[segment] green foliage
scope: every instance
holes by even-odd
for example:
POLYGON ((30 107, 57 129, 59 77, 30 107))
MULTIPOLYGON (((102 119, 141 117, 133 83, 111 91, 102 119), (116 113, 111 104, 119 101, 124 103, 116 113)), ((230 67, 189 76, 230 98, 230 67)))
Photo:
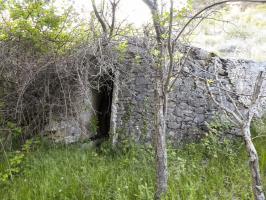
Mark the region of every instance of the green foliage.
MULTIPOLYGON (((74 14, 71 7, 67 8, 62 12, 61 12, 54 6, 53 1, 40 0, 38 1, 24 0, 22 1, 16 0, 10 1, 2 1, 2 7, 1 12, 2 16, 5 16, 0 31, 0 41, 7 41, 18 42, 22 45, 28 50, 30 49, 34 52, 43 53, 51 52, 52 50, 56 52, 61 51, 65 49, 74 41, 73 32, 76 33, 73 27, 73 22, 75 18, 74 14)), ((78 37, 77 33, 74 37, 78 37)))
POLYGON ((7 122, 6 127, 12 132, 14 136, 20 136, 22 134, 22 130, 20 126, 19 128, 15 123, 11 122, 7 122))
POLYGON ((115 37, 116 40, 120 40, 121 38, 121 36, 125 36, 128 37, 136 35, 136 31, 137 31, 134 27, 133 25, 129 24, 125 26, 119 30, 118 31, 118 35, 116 36, 115 37))
POLYGON ((124 61, 126 53, 128 50, 128 41, 124 41, 120 42, 117 46, 117 48, 116 48, 119 54, 119 59, 122 63, 124 61))
POLYGON ((160 51, 157 49, 155 48, 151 50, 151 54, 155 57, 158 57, 160 55, 160 51))
POLYGON ((260 119, 255 120, 252 124, 252 128, 251 128, 253 133, 255 137, 261 137, 259 136, 264 137, 264 136, 266 137, 265 131, 266 129, 266 116, 265 116, 260 119))
POLYGON ((173 56, 173 58, 174 62, 178 62, 183 58, 184 54, 180 52, 176 52, 173 56))
MULTIPOLYGON (((264 142, 266 139, 266 116, 265 116, 260 119, 255 120, 252 124, 251 133, 252 131, 253 141, 257 144, 256 148, 258 152, 260 152, 264 151, 265 147, 264 145, 263 147, 264 142)), ((261 168, 264 169, 266 168, 266 155, 262 153, 259 153, 259 157, 261 165, 261 168)), ((265 176, 266 174, 266 169, 264 172, 265 176)))
POLYGON ((228 120, 220 118, 221 117, 215 117, 211 123, 210 123, 208 128, 210 129, 210 133, 214 134, 218 136, 220 135, 220 136, 225 132, 229 131, 232 127, 232 125, 228 120))
POLYGON ((231 138, 231 139, 225 136, 224 133, 229 131, 232 127, 231 123, 227 121, 223 121, 219 118, 216 118, 209 124, 208 129, 209 127, 209 132, 207 133, 205 138, 201 141, 206 151, 203 152, 204 154, 207 158, 211 157, 218 158, 218 155, 222 155, 221 154, 225 157, 227 157, 228 161, 231 161, 231 159, 237 156, 232 147, 234 147, 236 140, 231 138))
POLYGON ((124 41, 120 43, 119 44, 117 48, 117 50, 121 53, 125 53, 127 51, 128 45, 128 41, 124 41))
MULTIPOLYGON (((192 10, 192 0, 188 0, 186 5, 185 5, 181 7, 179 4, 179 8, 175 8, 175 4, 174 6, 173 13, 173 20, 174 24, 177 24, 184 20, 184 16, 188 14, 188 12, 191 12, 192 10)), ((158 16, 157 15, 157 19, 162 27, 168 26, 168 24, 170 20, 170 12, 168 11, 166 11, 164 12, 158 16)), ((166 39, 168 34, 164 34, 163 38, 166 39)))
POLYGON ((2 148, 0 148, 0 154, 5 150, 9 150, 14 149, 15 146, 18 139, 22 136, 23 132, 22 128, 20 127, 15 123, 11 121, 6 121, 0 112, 0 141, 2 144, 2 148))
MULTIPOLYGON (((1 166, 0 169, 0 185, 4 183, 6 183, 10 180, 13 180, 13 177, 18 174, 21 173, 22 169, 22 164, 25 159, 25 157, 28 153, 29 154, 33 144, 33 140, 27 140, 23 146, 22 144, 22 148, 21 151, 19 150, 9 153, 8 157, 6 153, 6 162, 5 166, 1 166)), ((35 143, 36 145, 36 142, 35 143)))
MULTIPOLYGON (((0 190, 1 199, 5 200, 16 199, 20 200, 51 199, 77 199, 81 200, 89 199, 96 200, 100 199, 129 200, 141 199, 146 200, 153 200, 155 175, 154 151, 151 146, 143 146, 127 143, 130 147, 123 152, 119 149, 114 150, 107 141, 99 150, 83 150, 79 145, 63 146, 44 146, 26 156, 23 162, 23 173, 15 177, 12 183, 1 185, 0 190)), ((250 185, 250 176, 248 166, 247 157, 244 147, 240 141, 228 141, 228 144, 221 144, 218 139, 208 138, 208 142, 190 144, 180 148, 169 147, 168 151, 169 167, 169 190, 165 199, 170 200, 177 199, 227 199, 252 199, 252 189, 250 185), (228 155, 225 149, 230 149, 235 153, 228 155), (217 152, 217 156, 212 155, 213 149, 217 152)), ((258 151, 261 157, 266 157, 265 140, 259 142, 261 143, 256 143, 258 151)), ((262 172, 266 171, 266 159, 260 161, 262 172)), ((263 172, 263 180, 266 184, 266 174, 263 172)))

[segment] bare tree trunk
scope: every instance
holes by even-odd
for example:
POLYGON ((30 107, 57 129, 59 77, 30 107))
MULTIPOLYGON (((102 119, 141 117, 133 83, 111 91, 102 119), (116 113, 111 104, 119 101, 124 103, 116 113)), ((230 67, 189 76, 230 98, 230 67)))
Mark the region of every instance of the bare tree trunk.
POLYGON ((246 123, 242 128, 243 136, 245 141, 246 147, 247 152, 249 157, 249 162, 252 179, 252 181, 253 193, 256 200, 265 200, 265 196, 263 190, 263 188, 260 175, 259 165, 259 161, 257 152, 251 138, 250 127, 250 123, 246 123))
POLYGON ((155 118, 155 142, 156 164, 156 191, 154 199, 156 200, 160 200, 167 190, 167 181, 168 177, 167 164, 167 155, 165 134, 166 132, 166 121, 165 117, 167 104, 166 105, 165 99, 167 99, 164 94, 161 80, 157 80, 155 94, 156 103, 155 118))

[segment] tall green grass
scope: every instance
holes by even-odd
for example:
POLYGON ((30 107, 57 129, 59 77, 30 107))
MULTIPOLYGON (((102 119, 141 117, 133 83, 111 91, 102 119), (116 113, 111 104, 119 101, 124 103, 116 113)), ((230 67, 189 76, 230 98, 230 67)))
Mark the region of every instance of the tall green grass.
MULTIPOLYGON (((100 149, 84 148, 84 145, 78 144, 68 146, 48 145, 39 145, 38 148, 27 155, 21 167, 21 173, 13 177, 13 181, 9 181, 4 183, 0 183, 0 200, 100 200, 136 200, 134 199, 146 200, 153 199, 155 179, 155 167, 153 151, 151 147, 143 146, 131 145, 130 148, 126 148, 115 151, 108 147, 108 142, 100 149)), ((253 199, 247 155, 244 148, 244 144, 239 140, 220 139, 215 136, 211 135, 197 144, 189 144, 179 148, 173 148, 169 145, 168 153, 169 165, 169 189, 165 199, 172 200, 202 200, 206 199, 217 200, 239 199, 243 200, 248 199, 253 199)), ((266 137, 260 137, 254 140, 260 157, 260 164, 265 189, 266 187, 266 137)))
MULTIPOLYGON (((81 200, 85 199, 100 200, 114 200, 141 199, 145 200, 152 199, 154 191, 155 174, 153 152, 151 148, 140 146, 133 146, 130 150, 120 153, 104 147, 102 151, 96 150, 87 150, 78 145, 66 146, 40 147, 35 151, 29 154, 23 164, 22 173, 9 182, 1 184, 0 193, 1 200, 81 200)), ((247 158, 244 149, 244 145, 237 141, 231 142, 228 140, 222 143, 214 138, 210 138, 199 144, 191 144, 179 149, 169 148, 169 190, 166 199, 198 199, 252 199, 252 193, 247 158)), ((263 174, 264 183, 266 183, 266 140, 260 139, 256 144, 261 160, 261 170, 263 174)))

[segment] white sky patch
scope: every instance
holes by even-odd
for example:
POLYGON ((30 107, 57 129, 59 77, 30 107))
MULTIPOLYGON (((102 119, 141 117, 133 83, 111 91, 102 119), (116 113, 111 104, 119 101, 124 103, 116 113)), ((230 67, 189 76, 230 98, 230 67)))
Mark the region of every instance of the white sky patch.
MULTIPOLYGON (((150 11, 146 4, 141 0, 121 0, 120 4, 119 5, 119 9, 117 12, 117 16, 119 21, 125 20, 129 23, 131 23, 138 27, 149 22, 151 22, 151 16, 150 11)), ((71 4, 73 5, 76 11, 80 14, 81 18, 85 20, 89 18, 90 14, 91 10, 92 12, 91 0, 56 0, 56 5, 59 7, 66 7, 71 4)), ((187 0, 175 0, 174 2, 174 6, 176 9, 180 9, 186 6, 187 0)), ((161 0, 166 3, 170 1, 168 0, 161 0)), ((101 0, 96 0, 96 3, 101 2, 101 0)))

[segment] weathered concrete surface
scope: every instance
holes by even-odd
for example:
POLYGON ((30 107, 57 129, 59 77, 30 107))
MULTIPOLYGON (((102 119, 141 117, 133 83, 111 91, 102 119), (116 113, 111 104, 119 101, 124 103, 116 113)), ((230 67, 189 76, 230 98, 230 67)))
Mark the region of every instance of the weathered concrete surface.
POLYGON ((96 109, 98 106, 98 93, 90 88, 88 88, 86 92, 80 92, 81 95, 77 95, 75 99, 76 101, 73 108, 77 114, 76 116, 71 116, 69 117, 57 115, 56 117, 49 119, 49 122, 45 128, 42 134, 49 136, 47 137, 57 142, 62 142, 68 144, 73 143, 87 139, 96 134, 93 129, 92 118, 96 117, 97 113, 96 109))

